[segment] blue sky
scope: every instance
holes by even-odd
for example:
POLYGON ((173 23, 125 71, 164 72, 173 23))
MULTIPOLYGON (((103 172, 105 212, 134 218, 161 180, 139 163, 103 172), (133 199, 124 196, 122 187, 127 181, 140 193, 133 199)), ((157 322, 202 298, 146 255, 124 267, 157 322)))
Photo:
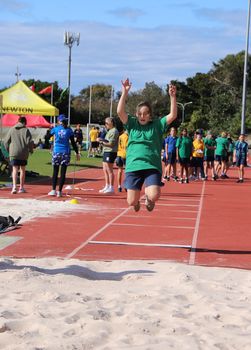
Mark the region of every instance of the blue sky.
POLYGON ((1 37, 0 58, 0 87, 9 86, 16 82, 15 72, 18 65, 23 80, 31 78, 50 81, 57 80, 62 88, 67 87, 68 63, 68 50, 63 43, 64 30, 81 34, 80 45, 72 48, 72 92, 77 95, 80 90, 88 85, 97 83, 112 84, 117 92, 120 88, 120 80, 130 76, 135 90, 143 88, 146 82, 154 81, 162 87, 171 80, 176 79, 183 81, 197 72, 208 72, 213 63, 231 53, 236 53, 245 49, 245 41, 248 0, 235 1, 231 0, 78 0, 45 0, 41 1, 27 0, 0 0, 0 33, 1 37))

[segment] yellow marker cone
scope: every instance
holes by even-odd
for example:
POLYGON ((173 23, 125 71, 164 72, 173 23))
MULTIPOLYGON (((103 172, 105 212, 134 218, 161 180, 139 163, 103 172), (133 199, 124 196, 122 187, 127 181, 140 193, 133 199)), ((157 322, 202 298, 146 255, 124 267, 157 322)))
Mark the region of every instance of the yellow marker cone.
POLYGON ((79 204, 79 201, 76 199, 74 198, 70 200, 70 203, 73 204, 79 204))

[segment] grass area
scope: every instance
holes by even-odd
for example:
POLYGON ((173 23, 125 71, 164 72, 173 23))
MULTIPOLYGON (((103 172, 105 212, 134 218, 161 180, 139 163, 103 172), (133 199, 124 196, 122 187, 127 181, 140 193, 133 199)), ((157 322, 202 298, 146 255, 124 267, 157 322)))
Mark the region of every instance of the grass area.
MULTIPOLYGON (((46 177, 52 177, 52 167, 51 160, 52 156, 49 150, 36 149, 32 155, 30 155, 26 169, 28 171, 32 171, 40 174, 39 175, 38 179, 46 177)), ((80 161, 76 162, 76 171, 86 168, 91 168, 102 167, 102 157, 91 158, 87 158, 87 154, 86 150, 81 152, 81 157, 80 161)), ((71 172, 74 170, 75 162, 75 152, 72 152, 71 158, 71 162, 67 169, 67 172, 71 172)), ((11 182, 11 178, 7 175, 0 175, 0 184, 3 184, 11 182)), ((30 180, 34 180, 34 177, 30 177, 26 176, 26 182, 29 182, 30 180)))

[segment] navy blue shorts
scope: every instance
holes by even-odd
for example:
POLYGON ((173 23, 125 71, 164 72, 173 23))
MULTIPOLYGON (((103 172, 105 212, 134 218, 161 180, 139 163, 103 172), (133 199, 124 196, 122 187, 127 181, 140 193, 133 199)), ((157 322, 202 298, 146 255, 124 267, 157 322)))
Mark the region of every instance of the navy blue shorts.
POLYGON ((239 167, 241 165, 247 166, 247 162, 245 157, 240 157, 239 159, 237 156, 236 161, 236 166, 239 167))
POLYGON ((91 143, 91 147, 94 148, 98 148, 99 144, 97 141, 92 141, 91 143))
POLYGON ((215 159, 217 162, 226 161, 227 161, 227 156, 215 155, 215 159))
POLYGON ((190 164, 190 158, 179 158, 179 161, 182 166, 186 166, 185 165, 189 166, 190 164))
POLYGON ((63 165, 68 166, 70 163, 70 153, 53 153, 52 158, 52 165, 54 165, 58 166, 63 165))
POLYGON ((121 168, 125 166, 126 162, 126 159, 119 156, 116 158, 116 165, 121 168))
POLYGON ((203 166, 203 158, 197 157, 192 157, 191 163, 191 167, 199 167, 203 166))
POLYGON ((131 172, 127 172, 125 175, 124 187, 127 189, 132 190, 141 190, 144 183, 145 187, 152 186, 152 185, 161 186, 161 175, 159 171, 155 169, 144 169, 146 170, 142 170, 131 172))
POLYGON ((104 152, 103 155, 103 162, 107 163, 111 163, 113 164, 117 156, 117 153, 115 152, 104 152))
POLYGON ((214 156, 204 156, 204 161, 209 162, 214 162, 214 156))
POLYGON ((166 161, 166 164, 175 164, 176 162, 176 153, 168 153, 168 157, 166 161))
POLYGON ((13 166, 26 166, 27 164, 27 160, 22 160, 14 159, 10 161, 10 164, 13 166))

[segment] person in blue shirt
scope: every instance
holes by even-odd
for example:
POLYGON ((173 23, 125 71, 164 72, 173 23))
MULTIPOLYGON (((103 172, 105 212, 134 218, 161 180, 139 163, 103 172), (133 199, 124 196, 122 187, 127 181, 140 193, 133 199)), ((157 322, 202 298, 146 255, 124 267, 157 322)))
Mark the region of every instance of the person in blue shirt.
POLYGON ((234 150, 234 160, 236 161, 236 165, 238 168, 239 178, 237 181, 237 183, 243 183, 244 181, 244 167, 247 166, 248 147, 248 143, 245 140, 245 136, 246 135, 242 134, 239 136, 239 140, 236 142, 234 150))
POLYGON ((177 142, 176 130, 173 126, 170 131, 170 135, 164 139, 164 153, 165 165, 163 177, 165 181, 170 181, 171 174, 176 182, 179 178, 176 175, 176 140, 177 142), (172 174, 171 173, 172 170, 172 174))
POLYGON ((72 129, 67 125, 67 118, 64 114, 58 116, 58 125, 52 128, 50 132, 51 135, 54 136, 54 146, 52 156, 53 173, 52 182, 52 190, 47 195, 52 196, 62 197, 62 190, 65 182, 67 167, 70 163, 71 151, 69 141, 71 141, 72 146, 76 154, 76 159, 79 160, 80 156, 77 145, 74 139, 74 133, 72 129), (58 190, 56 193, 56 187, 57 185, 59 170, 61 166, 60 176, 60 180, 58 190))

